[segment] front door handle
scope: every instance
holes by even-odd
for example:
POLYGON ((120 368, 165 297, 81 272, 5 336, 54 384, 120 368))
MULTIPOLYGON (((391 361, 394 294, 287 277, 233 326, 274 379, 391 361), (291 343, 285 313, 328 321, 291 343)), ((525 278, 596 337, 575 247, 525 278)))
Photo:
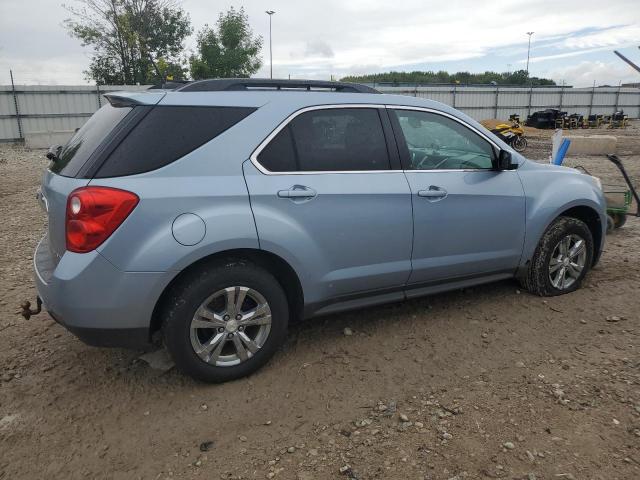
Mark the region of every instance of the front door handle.
POLYGON ((317 192, 313 189, 305 186, 299 185, 295 185, 289 189, 285 190, 281 190, 277 192, 277 196, 281 198, 306 199, 309 199, 317 196, 317 192))
POLYGON ((449 193, 444 189, 433 185, 428 188, 430 189, 422 190, 418 191, 418 196, 426 198, 430 200, 437 200, 445 198, 449 193))

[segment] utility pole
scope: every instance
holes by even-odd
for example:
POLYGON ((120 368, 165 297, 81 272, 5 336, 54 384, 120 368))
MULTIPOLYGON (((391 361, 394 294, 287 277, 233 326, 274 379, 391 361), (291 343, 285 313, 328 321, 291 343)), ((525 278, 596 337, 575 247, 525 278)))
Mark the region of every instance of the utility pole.
POLYGON ((529 37, 528 42, 528 46, 527 57, 526 68, 527 78, 529 75, 529 63, 530 55, 531 39, 532 35, 536 32, 530 31, 532 32, 526 32, 526 33, 529 37))
POLYGON ((634 63, 618 51, 614 51, 614 55, 615 54, 624 61, 637 71, 640 72, 640 67, 634 63))
POLYGON ((269 15, 269 41, 270 63, 270 77, 272 80, 273 76, 273 69, 272 48, 272 15, 276 12, 272 10, 268 10, 264 12, 269 15))

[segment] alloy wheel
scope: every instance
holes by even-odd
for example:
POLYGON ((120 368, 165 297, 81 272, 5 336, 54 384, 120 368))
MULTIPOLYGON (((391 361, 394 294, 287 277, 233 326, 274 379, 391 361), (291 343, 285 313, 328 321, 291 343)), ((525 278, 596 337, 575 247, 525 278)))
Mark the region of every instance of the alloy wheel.
POLYGON ((586 242, 583 238, 575 234, 569 234, 561 239, 554 249, 549 262, 549 278, 553 287, 559 290, 564 290, 570 288, 580 277, 585 267, 587 255, 586 242))
POLYGON ((207 298, 195 312, 190 325, 190 338, 193 349, 200 359, 209 364, 222 367, 238 365, 255 355, 264 345, 269 335, 272 321, 271 310, 264 296, 254 289, 244 286, 231 286, 218 291, 207 298))

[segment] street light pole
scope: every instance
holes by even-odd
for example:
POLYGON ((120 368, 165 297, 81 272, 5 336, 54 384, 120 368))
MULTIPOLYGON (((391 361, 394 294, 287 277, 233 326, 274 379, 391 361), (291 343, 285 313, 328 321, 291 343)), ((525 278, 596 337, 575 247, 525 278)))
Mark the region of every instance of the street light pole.
POLYGON ((272 80, 273 76, 273 69, 272 48, 272 15, 276 12, 272 10, 267 10, 265 13, 269 15, 269 41, 270 63, 270 77, 272 80))
POLYGON ((528 42, 528 46, 527 57, 526 68, 527 78, 529 75, 529 64, 530 54, 531 40, 531 36, 536 32, 530 31, 532 32, 526 32, 526 33, 529 37, 528 42))

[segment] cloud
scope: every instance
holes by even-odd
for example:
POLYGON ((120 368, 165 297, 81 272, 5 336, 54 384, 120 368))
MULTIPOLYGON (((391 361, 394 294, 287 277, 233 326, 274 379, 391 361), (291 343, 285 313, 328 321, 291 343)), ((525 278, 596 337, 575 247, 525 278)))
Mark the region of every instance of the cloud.
MULTIPOLYGON (((640 44, 640 10, 636 0, 564 0, 560 6, 556 0, 537 0, 533 2, 479 2, 475 0, 461 0, 446 3, 424 0, 405 0, 401 3, 384 0, 325 0, 321 2, 296 2, 289 0, 270 0, 269 7, 276 11, 272 18, 274 76, 322 78, 395 69, 429 68, 480 71, 489 70, 506 70, 506 65, 526 60, 527 38, 525 31, 534 31, 532 47, 532 74, 539 75, 559 58, 573 65, 579 64, 578 56, 587 53, 597 56, 600 48, 603 62, 611 55, 603 50, 640 44)), ((67 81, 84 82, 82 71, 87 68, 90 49, 81 47, 77 40, 69 38, 60 23, 69 15, 56 0, 0 0, 0 64, 0 69, 12 66, 17 76, 45 83, 67 81)), ((263 0, 242 0, 253 31, 264 38, 262 77, 269 74, 269 21, 263 0)), ((219 13, 238 3, 227 0, 212 3, 208 0, 182 0, 182 6, 190 15, 196 31, 206 23, 214 24, 219 13)), ((194 37, 185 42, 188 50, 195 47, 194 37)), ((0 83, 4 83, 4 72, 0 71, 0 83)))
MULTIPOLYGON (((573 57, 583 55, 590 53, 597 52, 605 50, 610 51, 612 50, 608 47, 603 47, 599 48, 594 48, 567 52, 556 54, 538 56, 530 58, 530 63, 535 63, 558 59, 565 58, 573 57)), ((522 64, 526 63, 526 59, 516 62, 522 64)))
POLYGON ((305 55, 312 57, 316 57, 316 56, 328 58, 333 58, 335 55, 333 50, 329 44, 322 40, 314 40, 306 42, 305 55))
MULTIPOLYGON (((526 60, 527 40, 526 31, 535 31, 532 53, 534 57, 565 53, 573 49, 561 43, 575 34, 574 43, 580 38, 584 44, 603 42, 607 35, 615 30, 610 27, 628 24, 640 24, 640 11, 635 0, 618 0, 605 3, 594 0, 566 0, 560 9, 556 1, 544 0, 528 3, 492 3, 463 0, 447 3, 446 7, 423 0, 406 0, 399 4, 378 0, 326 0, 322 2, 305 2, 303 9, 290 2, 272 0, 276 14, 273 18, 274 52, 274 74, 280 76, 300 74, 329 77, 329 75, 356 73, 356 65, 377 65, 376 71, 419 68, 444 69, 456 68, 477 71, 489 69, 506 70, 507 64, 526 60), (332 46, 333 56, 304 55, 308 38, 321 39, 332 46), (601 32, 601 38, 586 35, 601 32)), ((259 24, 262 9, 252 10, 253 1, 248 0, 247 11, 259 24)), ((615 38, 633 38, 633 28, 622 29, 615 38)), ((544 64, 543 60, 535 64, 534 74, 544 64)))
POLYGON ((83 71, 87 69, 89 61, 86 55, 82 53, 64 56, 54 56, 36 61, 23 57, 8 57, 0 56, 0 85, 10 84, 9 70, 13 71, 15 83, 23 85, 71 85, 86 84, 83 71))
POLYGON ((615 62, 591 61, 582 61, 580 63, 563 67, 558 67, 551 69, 545 73, 559 84, 564 81, 565 84, 579 86, 591 86, 594 81, 596 85, 617 85, 621 82, 624 83, 638 81, 638 74, 630 67, 621 61, 615 62))
POLYGON ((636 25, 624 25, 624 26, 609 28, 593 33, 568 37, 562 42, 562 46, 566 48, 576 49, 590 49, 600 47, 623 47, 638 44, 640 43, 640 26, 636 25))
MULTIPOLYGON (((553 52, 543 55, 531 56, 530 63, 536 63, 558 59, 578 56, 596 52, 605 51, 611 52, 614 48, 622 48, 630 46, 634 46, 640 43, 640 26, 632 25, 623 25, 610 28, 600 29, 596 31, 580 32, 567 36, 559 41, 550 42, 542 45, 537 45, 535 49, 541 49, 547 52, 553 52), (558 51, 562 51, 562 53, 554 53, 558 51)), ((516 62, 521 64, 525 63, 526 59, 516 62)))

